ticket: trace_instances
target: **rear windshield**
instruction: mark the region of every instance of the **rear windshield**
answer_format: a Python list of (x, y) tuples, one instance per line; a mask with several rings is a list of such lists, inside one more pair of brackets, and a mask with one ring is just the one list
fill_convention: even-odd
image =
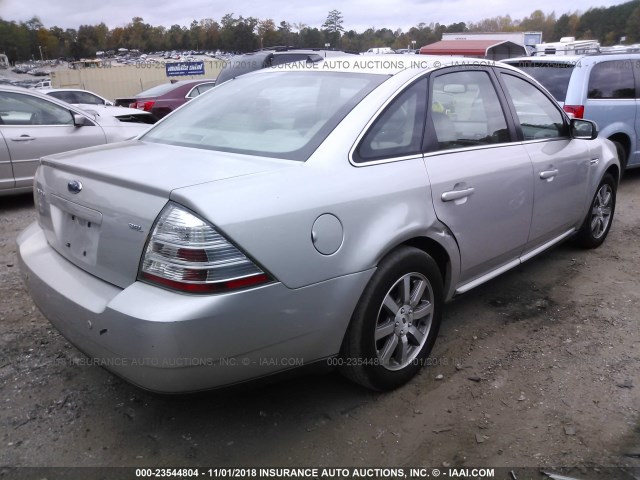
[(271, 52), (258, 52), (250, 54), (239, 55), (230, 59), (224, 66), (216, 79), (216, 84), (219, 85), (231, 79), (250, 72), (264, 68), (268, 65), (267, 59), (274, 54)]
[(239, 77), (213, 89), (206, 95), (198, 97), (150, 130), (142, 139), (147, 141), (198, 148), (301, 161), (305, 161), (344, 117), (369, 93), (389, 76), (354, 73), (308, 71), (271, 71)]
[(559, 102), (564, 102), (566, 97), (569, 81), (575, 65), (571, 63), (549, 62), (539, 62), (523, 61), (521, 62), (505, 62), (522, 70), (534, 78), (544, 86), (554, 97)]
[(148, 97), (156, 97), (164, 94), (178, 87), (179, 85), (172, 83), (168, 83), (166, 84), (162, 84), (141, 92), (135, 96), (139, 98)]

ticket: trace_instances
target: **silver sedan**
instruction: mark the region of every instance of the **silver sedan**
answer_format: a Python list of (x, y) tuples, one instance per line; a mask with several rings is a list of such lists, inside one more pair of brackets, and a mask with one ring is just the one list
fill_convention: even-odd
[[(0, 86), (0, 196), (32, 191), (33, 178), (41, 156), (129, 139), (147, 130), (149, 124), (122, 123), (113, 113), (124, 114), (113, 107), (103, 107), (99, 114), (95, 111), (91, 113), (36, 91), (16, 87)], [(115, 109), (116, 112), (103, 110), (107, 108)]]
[(595, 123), (568, 118), (546, 90), (528, 76), (511, 67), (446, 58), (387, 56), (383, 59), (361, 57), (261, 70), (221, 84), (161, 121), (143, 136), (127, 143), (43, 158), (34, 183), (38, 220), (18, 237), (20, 266), (32, 297), (46, 317), (75, 345), (98, 363), (140, 387), (163, 392), (186, 392), (234, 384), (307, 365), (336, 365), (352, 380), (375, 390), (393, 389), (410, 380), (425, 363), (437, 337), (444, 303), (570, 237), (589, 249), (602, 244), (612, 224), (620, 166), (612, 143), (598, 138)]

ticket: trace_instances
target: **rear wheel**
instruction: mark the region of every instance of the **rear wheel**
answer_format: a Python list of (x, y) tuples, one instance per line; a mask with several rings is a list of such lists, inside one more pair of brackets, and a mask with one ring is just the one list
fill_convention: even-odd
[(585, 248), (595, 248), (601, 245), (604, 241), (609, 232), (614, 215), (616, 200), (616, 191), (617, 185), (612, 175), (607, 173), (604, 176), (597, 189), (586, 217), (582, 226), (578, 233), (577, 238), (579, 244)]
[(432, 348), (440, 326), (443, 293), (441, 274), (435, 261), (427, 253), (412, 247), (402, 247), (389, 255), (382, 261), (363, 294), (355, 311), (344, 341), (341, 353), (341, 370), (347, 377), (364, 386), (376, 390), (389, 390), (401, 386), (413, 377), (424, 364)]

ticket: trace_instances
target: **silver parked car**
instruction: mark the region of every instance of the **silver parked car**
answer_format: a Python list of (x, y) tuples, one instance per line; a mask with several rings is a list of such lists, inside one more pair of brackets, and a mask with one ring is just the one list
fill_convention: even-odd
[(104, 112), (100, 115), (95, 115), (56, 99), (32, 90), (8, 86), (0, 86), (0, 196), (31, 191), (35, 172), (41, 156), (129, 139), (145, 131), (150, 125), (121, 122), (112, 115)]
[(511, 66), (466, 66), (463, 59), (421, 57), (419, 64), (400, 55), (378, 60), (344, 57), (344, 61), (259, 70), (218, 86), (158, 123), (140, 138), (123, 144), (43, 158), (34, 181), (38, 220), (18, 236), (19, 256), (24, 279), (37, 306), (72, 343), (105, 367), (140, 387), (163, 392), (184, 392), (223, 386), (314, 363), (335, 365), (356, 382), (379, 391), (397, 387), (411, 379), (425, 362), (437, 336), (444, 302), (485, 282), (567, 238), (574, 237), (585, 247), (597, 247), (605, 240), (613, 219), (620, 166), (612, 142), (598, 138), (593, 122), (569, 118), (543, 88)]

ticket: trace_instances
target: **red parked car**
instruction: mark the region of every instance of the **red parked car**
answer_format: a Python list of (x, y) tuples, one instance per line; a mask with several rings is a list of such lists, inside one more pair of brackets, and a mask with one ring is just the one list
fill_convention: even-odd
[(203, 80), (185, 80), (172, 83), (162, 84), (151, 88), (136, 95), (134, 101), (128, 105), (131, 108), (135, 108), (149, 112), (159, 120), (189, 100), (201, 94), (215, 86), (215, 80)]

